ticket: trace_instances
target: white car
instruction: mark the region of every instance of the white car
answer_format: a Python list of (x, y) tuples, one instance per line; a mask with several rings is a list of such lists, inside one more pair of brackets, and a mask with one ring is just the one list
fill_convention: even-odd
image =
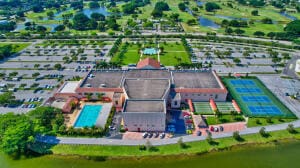
[(163, 134), (160, 134), (160, 139), (163, 139), (165, 137), (165, 133), (161, 133)]
[(145, 133), (143, 133), (142, 137), (145, 138), (147, 138), (148, 134), (146, 131)]

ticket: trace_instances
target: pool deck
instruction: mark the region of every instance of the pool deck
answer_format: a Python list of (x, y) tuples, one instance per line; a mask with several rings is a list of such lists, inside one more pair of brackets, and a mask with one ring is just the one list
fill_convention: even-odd
[(112, 103), (102, 103), (101, 106), (102, 104), (102, 108), (101, 112), (98, 117), (96, 121), (96, 124), (95, 124), (98, 128), (99, 126), (103, 128), (104, 128), (107, 120), (109, 116), (112, 106)]
[(70, 120), (66, 124), (68, 127), (73, 126), (74, 126), (80, 114), (82, 109), (83, 109), (84, 105), (101, 105), (102, 107), (101, 111), (97, 119), (95, 124), (96, 126), (100, 126), (104, 128), (105, 125), (108, 117), (110, 113), (112, 107), (112, 103), (94, 102), (95, 103), (87, 102), (89, 103), (84, 102), (80, 102), (80, 106), (77, 110), (76, 108), (72, 114), (69, 114)]

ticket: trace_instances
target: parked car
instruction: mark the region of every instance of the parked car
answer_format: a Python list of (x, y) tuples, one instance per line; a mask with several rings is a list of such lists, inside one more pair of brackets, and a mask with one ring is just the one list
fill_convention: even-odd
[(202, 134), (202, 132), (201, 131), (197, 131), (197, 136), (201, 136)]
[(146, 131), (145, 133), (143, 133), (142, 137), (145, 138), (147, 138), (148, 134)]
[(148, 137), (151, 138), (152, 138), (153, 134), (154, 133), (149, 132), (151, 133), (148, 133)]
[(165, 137), (165, 133), (163, 132), (164, 133), (160, 134), (160, 139), (163, 139)]
[(218, 127), (214, 127), (214, 132), (218, 132), (219, 130), (219, 128)]
[(156, 132), (155, 134), (154, 132), (154, 138), (157, 138), (159, 135), (160, 134)]
[(223, 126), (219, 126), (220, 133), (221, 132), (225, 131), (224, 130), (224, 127)]

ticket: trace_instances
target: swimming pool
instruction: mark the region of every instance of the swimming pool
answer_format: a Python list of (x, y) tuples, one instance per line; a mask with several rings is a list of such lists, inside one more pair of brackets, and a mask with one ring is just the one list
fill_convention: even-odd
[(145, 48), (143, 52), (143, 54), (148, 55), (152, 55), (157, 54), (157, 50), (154, 48)]
[(99, 115), (100, 114), (102, 109), (102, 105), (84, 105), (84, 106), (79, 115), (74, 125), (74, 127), (91, 127), (96, 124), (97, 119)]

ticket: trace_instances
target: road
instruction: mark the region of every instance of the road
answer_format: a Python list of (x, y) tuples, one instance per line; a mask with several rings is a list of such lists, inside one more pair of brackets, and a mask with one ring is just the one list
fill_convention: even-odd
[[(279, 43), (287, 45), (292, 45), (293, 43), (289, 41), (278, 40), (268, 39), (259, 38), (251, 37), (238, 36), (230, 35), (217, 34), (216, 36), (219, 37), (225, 37), (241, 39), (252, 40), (264, 41), (269, 42)], [(204, 33), (194, 33), (178, 32), (169, 32), (171, 33), (165, 32), (161, 32), (159, 33), (154, 32), (150, 33), (142, 33), (142, 35), (156, 35), (154, 34), (163, 35), (175, 35), (173, 34), (180, 35), (184, 35), (184, 34), (197, 36), (202, 35), (200, 36), (205, 36), (208, 34)]]
[[(117, 146), (120, 145), (133, 146), (140, 145), (144, 145), (147, 141), (146, 139), (140, 140), (124, 140), (120, 139), (98, 138), (85, 138), (65, 137), (43, 136), (39, 136), (35, 138), (37, 141), (46, 143), (55, 144), (60, 144), (93, 145), (113, 145)], [(264, 126), (266, 129), (266, 131), (271, 131), (284, 130), (287, 128), (288, 124), (293, 124), (295, 128), (299, 128), (300, 126), (300, 120), (299, 120), (289, 123), (280, 124), (276, 125)], [(176, 138), (165, 139), (155, 140), (149, 140), (152, 145), (157, 146), (162, 145), (173, 144), (177, 143), (177, 142), (180, 137), (176, 137)], [(185, 135), (186, 136), (181, 136), (184, 142), (202, 141), (206, 139), (206, 137), (205, 136), (201, 136)], [(242, 135), (258, 133), (259, 131), (262, 127), (253, 127), (251, 128), (247, 128), (241, 131), (240, 130), (240, 135)], [(227, 132), (229, 133), (222, 133), (214, 134), (211, 136), (215, 139), (228, 137), (232, 137), (232, 132)]]

